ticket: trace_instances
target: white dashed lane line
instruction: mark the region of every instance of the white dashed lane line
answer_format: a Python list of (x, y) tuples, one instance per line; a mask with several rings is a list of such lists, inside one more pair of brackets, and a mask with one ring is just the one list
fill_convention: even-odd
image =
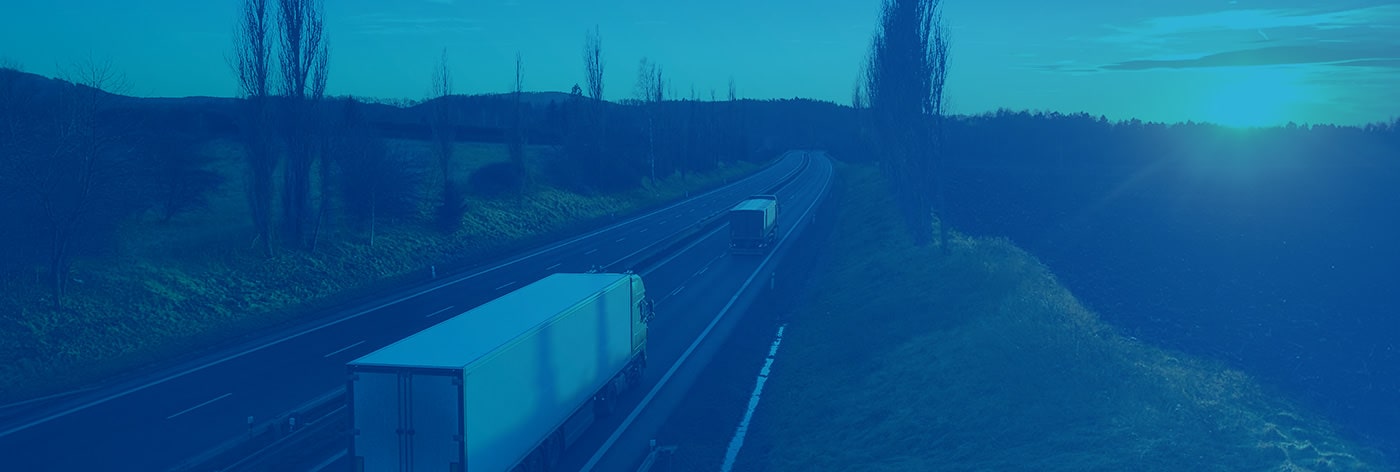
[(364, 343), (365, 341), (361, 341), (357, 342), (350, 345), (329, 353), (324, 355), (323, 354), (323, 358), (328, 358), (335, 355), (351, 349)]
[(227, 393), (212, 399), (173, 414), (165, 418), (169, 420), (190, 412), (201, 407), (208, 405), (217, 401), (228, 397), (232, 395), (232, 393)]
[(431, 313), (427, 315), (425, 315), (425, 318), (434, 316), (455, 308), (455, 306), (449, 306), (444, 308), (443, 308)]

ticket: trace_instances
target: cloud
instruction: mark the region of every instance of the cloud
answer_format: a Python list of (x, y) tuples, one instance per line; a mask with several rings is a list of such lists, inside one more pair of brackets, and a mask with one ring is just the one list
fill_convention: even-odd
[(1361, 60), (1341, 62), (1334, 65), (1360, 67), (1385, 68), (1400, 68), (1400, 59), (1367, 59), (1365, 60)]
[(1332, 29), (1358, 27), (1382, 27), (1395, 28), (1400, 25), (1400, 5), (1381, 5), (1360, 8), (1326, 11), (1295, 9), (1237, 9), (1193, 15), (1158, 17), (1127, 27), (1114, 28), (1125, 36), (1146, 37), (1178, 35), (1201, 32), (1242, 30), (1247, 31), (1263, 31), (1268, 29), (1301, 27), (1319, 29)]
[(377, 15), (363, 15), (352, 20), (353, 27), (358, 31), (370, 34), (431, 33), (450, 32), (467, 32), (482, 31), (484, 28), (481, 21), (464, 18), (438, 17), (394, 17)]
[(1375, 50), (1365, 47), (1348, 47), (1320, 45), (1310, 46), (1285, 46), (1225, 52), (1188, 59), (1150, 60), (1133, 60), (1107, 65), (1102, 69), (1111, 70), (1181, 69), (1190, 68), (1230, 67), (1300, 64), (1346, 64), (1354, 62), (1382, 63), (1396, 61), (1400, 61), (1400, 51), (1388, 49)]
[(1199, 14), (1150, 18), (1125, 26), (1109, 26), (1110, 34), (1098, 38), (1099, 43), (1113, 43), (1118, 54), (1130, 56), (1116, 61), (1109, 57), (1101, 70), (1131, 70), (1239, 67), (1306, 64), (1337, 66), (1391, 67), (1392, 62), (1400, 59), (1400, 5), (1388, 4), (1345, 9), (1235, 9)]

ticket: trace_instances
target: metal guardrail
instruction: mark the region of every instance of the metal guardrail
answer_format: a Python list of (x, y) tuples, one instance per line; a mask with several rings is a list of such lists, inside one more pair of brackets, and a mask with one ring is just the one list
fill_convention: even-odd
[(638, 468), (636, 472), (665, 472), (671, 470), (671, 459), (677, 449), (677, 446), (662, 446), (658, 447), (655, 440), (651, 440), (650, 451)]
[[(270, 470), (303, 459), (303, 455), (313, 452), (318, 445), (345, 438), (349, 431), (345, 389), (341, 386), (270, 420), (255, 424), (250, 417), (248, 433), (227, 441), (170, 469), (169, 472), (233, 472)], [(612, 271), (635, 271), (655, 263), (664, 255), (721, 224), (728, 208), (707, 215), (695, 224), (629, 255), (605, 269)], [(805, 158), (797, 168), (759, 193), (773, 193), (791, 183), (809, 164), (811, 158)], [(639, 472), (648, 471), (663, 458), (668, 458), (675, 450), (675, 446), (654, 447)]]
[(276, 469), (276, 465), (299, 459), (297, 452), (306, 453), (317, 440), (328, 441), (337, 438), (334, 433), (337, 429), (348, 432), (345, 392), (343, 387), (323, 394), (286, 413), (260, 423), (255, 423), (250, 420), (248, 433), (226, 441), (218, 446), (169, 469), (170, 472), (213, 472), (260, 471)]

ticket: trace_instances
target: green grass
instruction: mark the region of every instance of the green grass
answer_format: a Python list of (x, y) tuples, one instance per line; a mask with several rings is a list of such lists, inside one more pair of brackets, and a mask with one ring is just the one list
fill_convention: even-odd
[(1381, 463), (1377, 453), (1340, 438), (1327, 423), (1270, 391), (1246, 375), (1213, 362), (1174, 353), (1124, 337), (1076, 301), (1045, 266), (1004, 239), (953, 237), (949, 256), (940, 256), (935, 248), (913, 246), (878, 172), (868, 167), (842, 166), (838, 181), (836, 218), (812, 279), (812, 299), (804, 301), (790, 325), (752, 428), (756, 443), (770, 446), (744, 450), (738, 470), (812, 471), (1032, 470), (1036, 471), (1205, 470), (1239, 471), (1369, 470)]
[[(152, 214), (125, 227), (115, 255), (100, 260), (75, 260), (72, 288), (61, 312), (46, 308), (47, 287), (32, 280), (0, 280), (0, 303), (17, 309), (16, 315), (0, 317), (0, 403), (81, 387), (137, 368), (148, 367), (235, 340), (244, 335), (298, 320), (314, 309), (329, 307), (405, 283), (425, 280), (428, 265), (437, 265), (443, 270), (485, 260), (588, 228), (755, 171), (756, 165), (740, 164), (685, 178), (672, 176), (654, 185), (619, 194), (583, 195), (536, 183), (520, 196), (491, 199), (471, 198), (462, 228), (449, 236), (431, 229), (432, 207), (440, 191), (440, 178), (426, 182), (422, 213), (397, 221), (380, 221), (374, 248), (367, 245), (367, 231), (346, 221), (332, 221), (316, 253), (281, 249), (274, 258), (261, 257), (254, 251), (237, 145), (217, 140), (204, 148), (212, 160), (210, 168), (219, 170), (228, 180), (212, 194), (209, 208), (160, 224)], [(458, 145), (453, 174), (463, 179), (481, 165), (507, 160), (504, 145), (469, 143)], [(428, 160), (426, 143), (394, 142), (397, 149)], [(531, 168), (538, 170), (540, 155), (550, 149), (534, 146), (526, 151)]]

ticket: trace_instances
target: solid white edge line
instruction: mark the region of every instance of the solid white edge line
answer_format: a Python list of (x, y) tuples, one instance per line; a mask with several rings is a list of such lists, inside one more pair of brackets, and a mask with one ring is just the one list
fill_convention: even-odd
[[(581, 469), (581, 472), (590, 472), (629, 426), (636, 420), (642, 410), (647, 406), (704, 339), (737, 301), (738, 297), (747, 290), (759, 273), (768, 265), (776, 251), (769, 253), (722, 309), (655, 385), (609, 437), (599, 449)], [(827, 192), (833, 171), (827, 175), (821, 191), (797, 221), (805, 219)], [(790, 226), (779, 245), (786, 243), (797, 225)]]
[(775, 357), (783, 338), (783, 334), (786, 324), (779, 326), (764, 365), (756, 377), (755, 386), (744, 414), (730, 442), (720, 472), (730, 472), (734, 467), (751, 424), (752, 418), (759, 404), (763, 389), (770, 376)]
[[(690, 199), (677, 202), (646, 214), (557, 243), (493, 266), (390, 301), (354, 314), (330, 321), (255, 347), (158, 379), (34, 420), (0, 431), (1, 438), (46, 422), (72, 414), (185, 376), (265, 349), (319, 330), (351, 320), (394, 304), (448, 287), (537, 256), (603, 233), (629, 225), (638, 221), (672, 209), (683, 204), (689, 203), (756, 178), (760, 174), (753, 174), (745, 178), (730, 184), (713, 189)], [(779, 158), (784, 160), (791, 152), (785, 154)]]
[(360, 345), (366, 342), (364, 339), (360, 341), (352, 344), (332, 352), (327, 354), (323, 355), (323, 358), (328, 358), (330, 357), (348, 350)]
[(217, 401), (228, 397), (232, 395), (232, 392), (230, 392), (186, 409), (166, 417), (167, 420), (169, 420), (187, 413), (204, 406), (208, 405)]

